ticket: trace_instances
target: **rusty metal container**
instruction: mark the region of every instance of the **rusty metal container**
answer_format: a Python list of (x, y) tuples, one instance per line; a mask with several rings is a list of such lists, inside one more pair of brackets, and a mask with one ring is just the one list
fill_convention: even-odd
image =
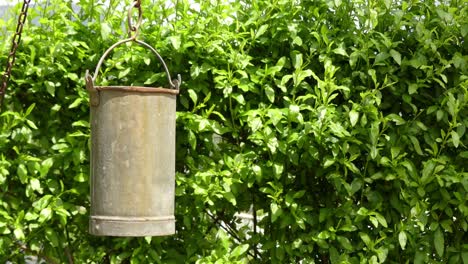
[[(170, 75), (164, 62), (155, 49), (143, 42), (135, 39), (129, 39), (117, 43), (107, 50), (97, 65), (94, 77), (86, 73), (86, 85), (90, 94), (91, 118), (91, 210), (89, 230), (91, 234), (101, 236), (158, 236), (175, 234), (174, 202), (175, 178), (175, 135), (176, 97), (179, 92), (180, 75), (178, 80), (171, 81)], [(169, 81), (170, 88), (160, 88), (125, 86), (94, 86), (102, 62), (112, 49), (130, 40), (151, 49), (163, 65)]]

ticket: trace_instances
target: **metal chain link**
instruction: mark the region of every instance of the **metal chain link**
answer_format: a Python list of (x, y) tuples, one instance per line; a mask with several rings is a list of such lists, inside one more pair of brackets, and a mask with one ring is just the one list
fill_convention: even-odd
[[(139, 33), (139, 27), (141, 26), (142, 20), (142, 9), (140, 0), (135, 0), (130, 6), (128, 10), (128, 16), (127, 20), (128, 24), (128, 34), (129, 38), (134, 39), (136, 39)], [(133, 23), (132, 14), (132, 10), (137, 8), (138, 12), (138, 16), (136, 24)]]
[[(13, 66), (16, 59), (16, 52), (19, 46), (21, 40), (21, 36), (25, 22), (27, 17), (29, 6), (31, 0), (24, 0), (22, 8), (19, 16), (15, 34), (13, 36), (11, 49), (7, 59), (7, 64), (6, 69), (2, 77), (2, 81), (0, 91), (0, 107), (2, 106), (7, 87), (8, 87), (8, 83), (10, 79)], [(135, 0), (138, 1), (140, 0)]]

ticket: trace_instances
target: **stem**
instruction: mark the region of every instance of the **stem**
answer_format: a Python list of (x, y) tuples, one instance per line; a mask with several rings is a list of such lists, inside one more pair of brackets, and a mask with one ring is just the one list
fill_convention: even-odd
[(67, 245), (65, 249), (65, 252), (68, 259), (68, 261), (70, 264), (74, 264), (73, 252), (72, 251), (70, 247), (70, 240), (68, 228), (68, 224), (65, 225), (65, 230), (67, 242)]
[[(255, 197), (255, 193), (253, 190), (252, 195), (252, 202), (253, 220), (253, 231), (255, 239), (256, 239), (257, 235), (257, 226), (258, 222), (257, 221), (257, 214)], [(257, 259), (259, 254), (257, 246), (257, 244), (253, 244), (255, 260), (256, 259)]]
[[(224, 230), (235, 239), (239, 242), (239, 243), (244, 244), (244, 241), (241, 240), (237, 234), (235, 230), (230, 224), (225, 221), (221, 220), (218, 218), (209, 213), (207, 210), (205, 210), (206, 214), (220, 227)], [(247, 254), (251, 257), (255, 259), (256, 259), (256, 256), (248, 251), (247, 250)], [(225, 225), (222, 224), (224, 223)]]

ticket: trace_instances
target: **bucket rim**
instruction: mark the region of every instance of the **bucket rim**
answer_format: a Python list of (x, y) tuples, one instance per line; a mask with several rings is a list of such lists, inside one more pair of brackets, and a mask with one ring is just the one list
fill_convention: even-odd
[(95, 86), (94, 88), (99, 91), (122, 91), (129, 92), (150, 93), (163, 93), (167, 94), (178, 95), (179, 93), (179, 89), (172, 89), (160, 87), (153, 87), (133, 86)]

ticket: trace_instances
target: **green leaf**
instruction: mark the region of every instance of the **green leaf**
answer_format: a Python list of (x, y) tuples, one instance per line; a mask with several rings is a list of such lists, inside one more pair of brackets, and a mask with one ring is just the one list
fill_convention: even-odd
[(36, 125), (30, 120), (26, 120), (26, 123), (33, 129), (38, 129)]
[(463, 262), (463, 264), (468, 264), (468, 251), (465, 251), (461, 253)]
[(418, 84), (414, 83), (411, 83), (408, 87), (408, 93), (411, 95), (417, 93), (419, 87)]
[(459, 157), (463, 158), (468, 159), (468, 151), (462, 151), (464, 152), (460, 152)]
[(78, 121), (77, 121), (73, 123), (72, 122), (72, 127), (82, 127), (89, 128), (90, 126), (89, 122), (88, 122), (84, 120), (80, 120)]
[(20, 164), (17, 169), (17, 174), (19, 178), (21, 183), (24, 184), (27, 182), (27, 170), (24, 164)]
[(330, 238), (330, 232), (326, 230), (324, 231), (322, 231), (316, 236), (321, 239), (326, 239)]
[(45, 234), (47, 239), (51, 244), (52, 246), (56, 248), (59, 247), (59, 240), (57, 234), (52, 228), (48, 227), (45, 230)]
[(373, 243), (372, 242), (368, 234), (361, 232), (359, 232), (359, 235), (360, 237), (367, 247), (371, 247)]
[(384, 0), (385, 5), (387, 9), (390, 9), (393, 1), (391, 0)]
[(256, 39), (263, 35), (266, 31), (268, 29), (268, 25), (266, 24), (262, 24), (264, 25), (261, 25), (259, 29), (257, 31), (255, 35), (255, 37)]
[(239, 104), (243, 105), (245, 104), (245, 100), (243, 95), (241, 94), (232, 94), (232, 96)]
[(50, 195), (45, 195), (38, 200), (34, 202), (33, 201), (32, 207), (38, 211), (44, 209), (50, 202), (52, 198), (52, 195), (48, 194)]
[(391, 51), (390, 49), (390, 54), (395, 61), (396, 63), (397, 61), (398, 65), (401, 65), (401, 54), (397, 51), (393, 49)]
[(83, 100), (83, 98), (76, 98), (72, 104), (70, 104), (68, 108), (71, 109), (75, 108), (81, 105), (81, 104)]
[(270, 208), (272, 214), (271, 215), (271, 219), (272, 223), (274, 223), (282, 213), (282, 209), (275, 203), (271, 203)]
[(50, 81), (46, 81), (45, 84), (47, 92), (52, 96), (55, 97), (55, 85), (54, 83)]
[(296, 53), (294, 57), (293, 58), (294, 68), (297, 69), (301, 69), (301, 68), (303, 64), (303, 55), (300, 53)]
[(373, 122), (369, 131), (370, 141), (371, 145), (376, 146), (376, 145), (378, 141), (380, 128), (379, 127), (379, 122)]
[(458, 148), (460, 142), (460, 138), (457, 132), (452, 130), (451, 132), (452, 140), (453, 145), (454, 143), (455, 148)]
[(353, 126), (354, 127), (358, 121), (359, 117), (359, 113), (357, 111), (353, 110), (352, 109), (349, 113), (349, 115), (351, 126)]
[(442, 230), (440, 229), (442, 228), (437, 228), (437, 229), (434, 234), (434, 244), (437, 254), (441, 257), (443, 257), (444, 253), (444, 247), (445, 249), (444, 240), (444, 235)]
[(346, 51), (345, 48), (344, 43), (341, 43), (339, 47), (333, 50), (334, 53), (337, 54), (347, 57), (349, 57), (349, 56)]
[(15, 237), (15, 238), (21, 241), (23, 241), (25, 239), (25, 235), (22, 229), (18, 228), (16, 228), (16, 230), (15, 228), (13, 232)]
[(329, 248), (330, 262), (332, 264), (339, 264), (340, 262), (340, 255), (336, 248), (332, 246)]
[(367, 216), (369, 214), (369, 210), (367, 208), (363, 207), (361, 207), (357, 212), (358, 215)]
[(198, 99), (198, 97), (196, 93), (193, 89), (188, 89), (189, 96), (194, 104), (196, 104)]
[(35, 103), (34, 103), (30, 105), (26, 111), (24, 116), (26, 117), (32, 112), (36, 105)]
[(189, 130), (188, 133), (188, 140), (190, 145), (193, 151), (194, 150), (196, 149), (196, 145), (197, 141), (196, 137), (193, 131), (191, 130)]
[(352, 251), (353, 249), (353, 247), (349, 239), (345, 237), (341, 236), (337, 236), (337, 238), (338, 242), (342, 245), (341, 246), (347, 250)]
[(380, 214), (376, 212), (374, 213), (376, 218), (381, 225), (387, 228), (388, 227), (386, 219)]
[(275, 163), (273, 169), (275, 178), (278, 179), (280, 179), (282, 175), (284, 168), (283, 164), (277, 163)]
[(88, 176), (87, 174), (83, 173), (80, 173), (76, 174), (73, 178), (74, 181), (79, 182), (87, 182), (89, 177)]
[(181, 46), (181, 38), (178, 34), (177, 36), (170, 36), (169, 39), (171, 43), (175, 50), (179, 50)]
[(414, 264), (425, 264), (426, 257), (425, 253), (426, 253), (425, 251), (421, 251), (417, 250), (415, 254), (414, 260)]
[(48, 158), (44, 160), (41, 163), (40, 173), (41, 177), (42, 177), (46, 176), (51, 167), (52, 167), (53, 163), (53, 159), (52, 158)]
[(387, 260), (388, 253), (388, 249), (383, 247), (381, 247), (376, 250), (378, 256), (379, 262), (380, 263), (385, 263), (386, 258)]
[(302, 46), (303, 42), (301, 38), (298, 36), (294, 37), (294, 38), (292, 42), (293, 44), (298, 46)]
[(151, 244), (152, 238), (151, 236), (145, 236), (144, 238), (146, 242), (148, 245)]
[(103, 40), (108, 40), (112, 30), (110, 25), (106, 22), (102, 22), (100, 23), (101, 27), (101, 31), (100, 29), (101, 36)]
[(371, 77), (375, 86), (377, 86), (377, 82), (376, 71), (374, 69), (370, 69), (369, 68), (368, 73)]
[(223, 196), (233, 205), (236, 206), (237, 202), (236, 203), (236, 198), (233, 194), (232, 192), (226, 192), (222, 194), (224, 195)]
[(335, 163), (335, 160), (331, 158), (327, 158), (329, 159), (325, 159), (325, 161), (323, 165), (324, 168), (328, 168), (329, 167)]
[(373, 225), (377, 228), (379, 226), (379, 222), (376, 217), (372, 216), (369, 216), (369, 219)]
[(275, 92), (273, 88), (270, 86), (268, 84), (265, 88), (265, 93), (267, 97), (268, 100), (272, 103), (274, 103), (275, 97)]
[(267, 141), (267, 146), (271, 152), (271, 153), (275, 154), (278, 146), (279, 145), (278, 143), (278, 139), (276, 137), (270, 136)]
[(399, 243), (403, 251), (404, 249), (405, 251), (405, 249), (407, 242), (407, 236), (405, 232), (404, 231), (400, 231), (398, 237)]
[(394, 114), (390, 114), (385, 117), (388, 121), (396, 122), (394, 123), (397, 125), (402, 125), (406, 123), (406, 122), (403, 118), (398, 115)]
[(132, 68), (127, 68), (124, 70), (119, 72), (118, 77), (120, 79), (124, 78), (126, 76), (130, 73), (131, 69)]
[(40, 193), (42, 193), (42, 190), (41, 185), (39, 180), (35, 178), (32, 178), (30, 181), (30, 185), (32, 189), (32, 190), (37, 191)]
[(354, 69), (361, 55), (358, 51), (353, 51), (355, 52), (351, 53), (349, 60), (350, 67)]
[(231, 255), (234, 257), (239, 257), (245, 254), (249, 248), (249, 245), (247, 244), (243, 244), (238, 246), (232, 251)]
[(329, 216), (331, 212), (332, 211), (328, 208), (320, 208), (319, 213), (319, 223), (321, 223), (326, 220)]
[(158, 73), (154, 74), (152, 74), (144, 83), (145, 85), (152, 84), (157, 81), (160, 77), (160, 74)]
[(42, 223), (48, 221), (52, 216), (52, 209), (49, 207), (42, 209), (40, 213), (40, 216), (38, 221), (40, 222), (38, 223)]
[(436, 115), (437, 121), (441, 121), (444, 116), (445, 112), (443, 110), (439, 109), (438, 111), (437, 109)]
[(379, 65), (379, 64), (380, 63), (381, 63), (380, 65), (384, 65), (380, 62), (383, 62), (390, 56), (387, 52), (382, 52), (378, 54), (375, 58), (374, 65)]
[(362, 180), (357, 178), (353, 180), (351, 184), (350, 195), (355, 195), (353, 194), (357, 192), (357, 191), (361, 189), (362, 185)]
[(423, 153), (419, 144), (419, 142), (416, 137), (410, 135), (409, 137), (417, 154), (422, 155), (423, 155)]
[[(269, 67), (265, 72), (265, 75), (275, 76), (276, 73), (281, 71), (282, 67), (283, 66), (273, 66)], [(269, 84), (265, 84), (268, 86), (269, 86)]]

